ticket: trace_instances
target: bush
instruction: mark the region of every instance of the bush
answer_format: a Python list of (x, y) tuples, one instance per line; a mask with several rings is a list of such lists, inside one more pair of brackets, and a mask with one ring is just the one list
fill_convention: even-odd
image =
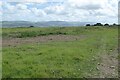
[(86, 26), (92, 26), (90, 24), (86, 24)]
[(104, 25), (100, 23), (96, 23), (96, 24), (93, 25), (95, 26), (102, 26)]
[(104, 26), (108, 26), (110, 25), (106, 23), (105, 25), (104, 23)]
[(118, 25), (114, 23), (113, 26), (117, 26)]
[(35, 27), (33, 26), (28, 26), (31, 27)]

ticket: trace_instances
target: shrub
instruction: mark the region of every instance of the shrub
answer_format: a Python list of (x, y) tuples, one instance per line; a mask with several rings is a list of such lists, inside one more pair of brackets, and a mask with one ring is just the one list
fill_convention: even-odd
[(35, 27), (33, 26), (28, 26), (31, 27)]
[(104, 23), (104, 26), (108, 26), (110, 25), (106, 23), (105, 25)]
[(95, 26), (102, 26), (104, 25), (100, 23), (96, 23), (96, 24), (93, 25)]
[(86, 24), (86, 26), (92, 26), (90, 24)]
[(117, 26), (118, 25), (114, 23), (113, 26)]

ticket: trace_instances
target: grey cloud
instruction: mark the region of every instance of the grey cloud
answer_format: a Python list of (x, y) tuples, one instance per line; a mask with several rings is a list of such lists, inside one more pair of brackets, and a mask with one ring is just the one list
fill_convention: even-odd
[(76, 6), (78, 9), (91, 10), (97, 10), (102, 8), (102, 6), (101, 5), (93, 4), (88, 4), (88, 5)]
[(59, 12), (52, 10), (46, 10), (44, 11), (48, 14), (52, 14), (61, 15), (65, 15), (69, 13), (66, 11)]
[(50, 6), (52, 7), (48, 7), (43, 10), (48, 14), (52, 14), (61, 15), (65, 15), (69, 13), (65, 10), (65, 7), (61, 6), (63, 7), (59, 6)]
[(89, 11), (89, 15), (96, 16), (107, 16), (107, 15), (101, 12), (93, 11), (95, 12)]

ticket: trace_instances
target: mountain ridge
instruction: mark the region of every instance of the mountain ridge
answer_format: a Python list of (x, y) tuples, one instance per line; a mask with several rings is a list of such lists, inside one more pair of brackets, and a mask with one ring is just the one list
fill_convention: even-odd
[(51, 27), (49, 26), (54, 27), (58, 27), (56, 26), (62, 27), (75, 26), (85, 26), (87, 24), (94, 24), (94, 22), (85, 22), (71, 21), (41, 21), (37, 22), (25, 21), (1, 21), (0, 23), (4, 29), (4, 27), (27, 27), (31, 26), (40, 27)]

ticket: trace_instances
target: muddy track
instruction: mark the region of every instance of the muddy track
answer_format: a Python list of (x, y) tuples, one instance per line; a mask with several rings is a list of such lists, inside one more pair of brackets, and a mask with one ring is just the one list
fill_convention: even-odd
[(48, 36), (41, 36), (29, 38), (10, 38), (4, 39), (3, 37), (2, 42), (2, 47), (11, 46), (16, 46), (21, 44), (25, 44), (23, 43), (27, 44), (28, 42), (28, 44), (33, 43), (40, 43), (41, 41), (41, 43), (45, 42), (56, 41), (71, 41), (78, 40), (86, 38), (86, 36), (84, 35), (77, 36), (73, 35), (50, 35)]

